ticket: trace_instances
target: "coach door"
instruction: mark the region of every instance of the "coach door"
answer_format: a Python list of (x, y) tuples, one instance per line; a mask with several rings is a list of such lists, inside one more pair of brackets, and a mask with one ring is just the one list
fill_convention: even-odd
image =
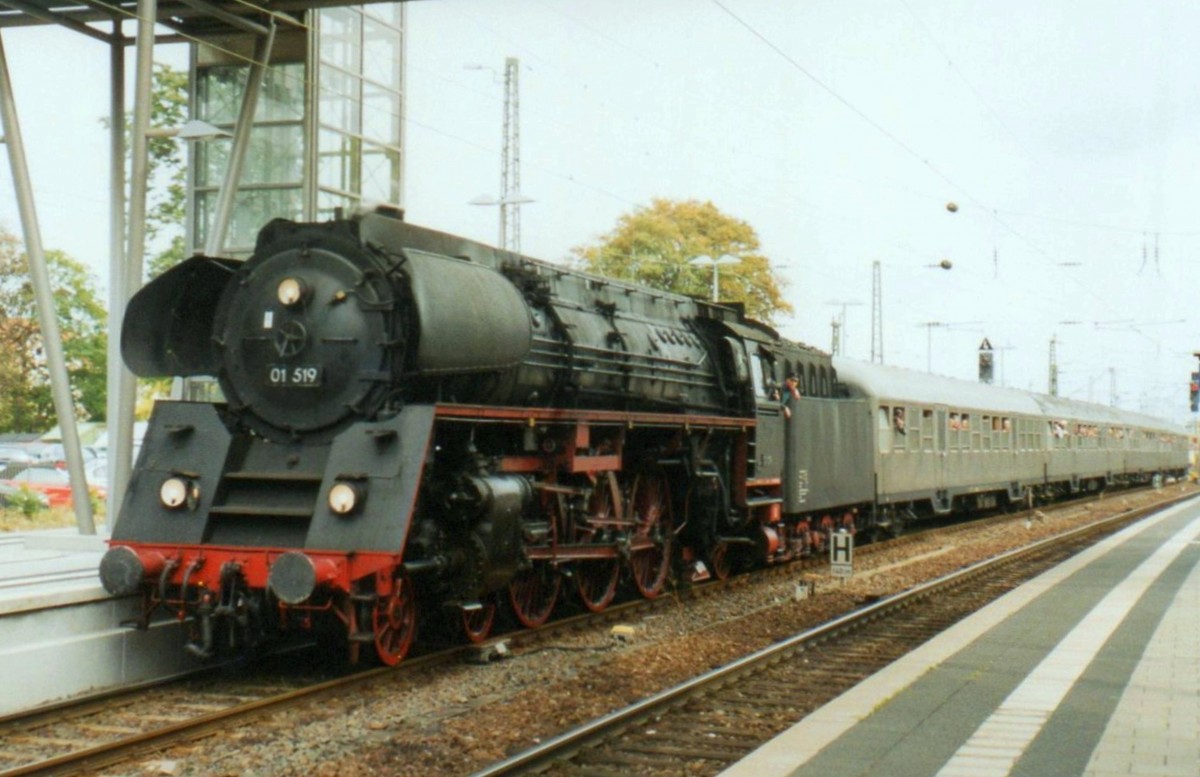
[(948, 411), (945, 407), (936, 409), (936, 421), (935, 462), (934, 466), (935, 470), (936, 486), (940, 489), (945, 487), (946, 477), (946, 468), (948, 444), (948, 434), (947, 429)]

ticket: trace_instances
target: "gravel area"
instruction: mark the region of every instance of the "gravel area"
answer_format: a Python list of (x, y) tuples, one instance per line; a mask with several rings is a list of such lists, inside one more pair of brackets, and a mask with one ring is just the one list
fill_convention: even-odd
[[(814, 571), (752, 581), (716, 595), (674, 602), (629, 624), (632, 635), (615, 637), (609, 623), (572, 633), (549, 645), (514, 649), (507, 659), (484, 665), (467, 664), (439, 668), (374, 683), (351, 696), (302, 705), (253, 724), (208, 737), (104, 774), (145, 775), (459, 775), (471, 772), (571, 727), (651, 694), (869, 602), (977, 561), (1092, 520), (1160, 499), (1163, 493), (1147, 492), (1135, 495), (1118, 495), (1070, 509), (1035, 514), (1034, 518), (952, 532), (937, 532), (895, 548), (855, 557), (855, 576), (844, 583)], [(1194, 488), (1171, 486), (1164, 493)]]

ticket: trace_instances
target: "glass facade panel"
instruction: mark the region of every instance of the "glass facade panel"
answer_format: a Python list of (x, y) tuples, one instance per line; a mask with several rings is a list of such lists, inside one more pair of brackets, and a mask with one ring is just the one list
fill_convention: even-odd
[(321, 62), (319, 101), (318, 187), (369, 200), (397, 203), (401, 200), (402, 81), (403, 53), (401, 30), (403, 12), (400, 5), (322, 10), (320, 18)]
[(305, 67), (303, 63), (286, 63), (268, 67), (260, 93), (256, 114), (256, 121), (303, 121), (304, 114)]
[(362, 112), (362, 133), (366, 138), (388, 144), (397, 144), (400, 133), (401, 96), (398, 92), (382, 89), (366, 81), (364, 85)]
[(363, 9), (366, 15), (379, 20), (399, 30), (403, 27), (403, 16), (402, 3), (398, 2), (392, 3), (376, 3), (364, 6)]
[[(240, 178), (241, 185), (269, 183), (275, 184), (290, 183), (300, 186), (303, 180), (303, 127), (299, 124), (259, 126), (252, 129), (250, 140)], [(218, 186), (223, 182), (232, 144), (228, 139), (197, 144), (195, 173), (197, 187)]]
[(329, 63), (345, 71), (353, 73), (361, 73), (362, 35), (362, 14), (360, 9), (348, 7), (326, 9), (320, 12), (320, 59), (322, 63)]
[(334, 127), (352, 133), (361, 132), (361, 79), (353, 75), (323, 64), (320, 73), (319, 104), (319, 118), (322, 125)]
[[(244, 66), (212, 66), (200, 70), (197, 77), (197, 96), (196, 117), (227, 129), (236, 121), (241, 104), (248, 68)], [(303, 63), (284, 63), (269, 66), (263, 80), (255, 113), (255, 121), (302, 121), (304, 112), (304, 89), (305, 67)]]
[(360, 180), (361, 143), (358, 139), (332, 130), (322, 129), (319, 135), (318, 168), (319, 185), (324, 188), (331, 188), (345, 192), (359, 192)]
[(340, 207), (348, 211), (356, 207), (359, 201), (355, 198), (322, 190), (318, 195), (317, 211), (316, 220), (321, 221), (333, 219), (335, 208)]
[(361, 196), (366, 200), (389, 203), (400, 203), (400, 154), (398, 149), (384, 147), (364, 142), (362, 149), (362, 169)]
[(234, 123), (239, 112), (247, 71), (244, 67), (215, 66), (206, 68), (198, 72), (195, 114), (197, 118), (217, 125), (228, 125)]
[(368, 17), (363, 19), (363, 76), (392, 91), (399, 91), (401, 78), (402, 54), (401, 40), (396, 30)]
[[(225, 254), (245, 254), (253, 249), (258, 232), (265, 224), (274, 218), (303, 219), (303, 191), (298, 187), (294, 188), (242, 189), (236, 194), (228, 232), (225, 241)], [(197, 245), (203, 245), (207, 237), (207, 232), (219, 194), (212, 190), (195, 192), (195, 203)]]

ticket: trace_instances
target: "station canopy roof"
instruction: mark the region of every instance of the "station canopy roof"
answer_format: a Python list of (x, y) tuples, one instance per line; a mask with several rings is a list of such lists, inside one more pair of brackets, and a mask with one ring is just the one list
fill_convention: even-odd
[[(272, 15), (281, 22), (296, 23), (308, 9), (363, 4), (352, 0), (160, 0), (157, 5), (157, 23), (184, 37), (196, 38), (247, 31), (266, 24)], [(0, 29), (49, 24), (57, 24), (97, 39), (112, 42), (113, 20), (126, 20), (124, 39), (131, 43), (134, 31), (131, 23), (137, 18), (137, 0), (0, 0)]]

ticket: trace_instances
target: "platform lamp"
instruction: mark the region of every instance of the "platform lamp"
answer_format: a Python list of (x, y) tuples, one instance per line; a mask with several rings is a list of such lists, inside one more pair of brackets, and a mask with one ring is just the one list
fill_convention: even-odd
[(231, 133), (205, 121), (197, 119), (192, 119), (177, 127), (157, 127), (148, 129), (145, 135), (149, 138), (178, 138), (186, 140), (209, 140), (224, 137), (233, 137)]
[(725, 254), (715, 259), (708, 255), (701, 255), (693, 258), (688, 261), (689, 265), (701, 267), (712, 266), (713, 270), (712, 279), (712, 302), (719, 302), (719, 266), (737, 264), (741, 262), (740, 258), (727, 254)]

